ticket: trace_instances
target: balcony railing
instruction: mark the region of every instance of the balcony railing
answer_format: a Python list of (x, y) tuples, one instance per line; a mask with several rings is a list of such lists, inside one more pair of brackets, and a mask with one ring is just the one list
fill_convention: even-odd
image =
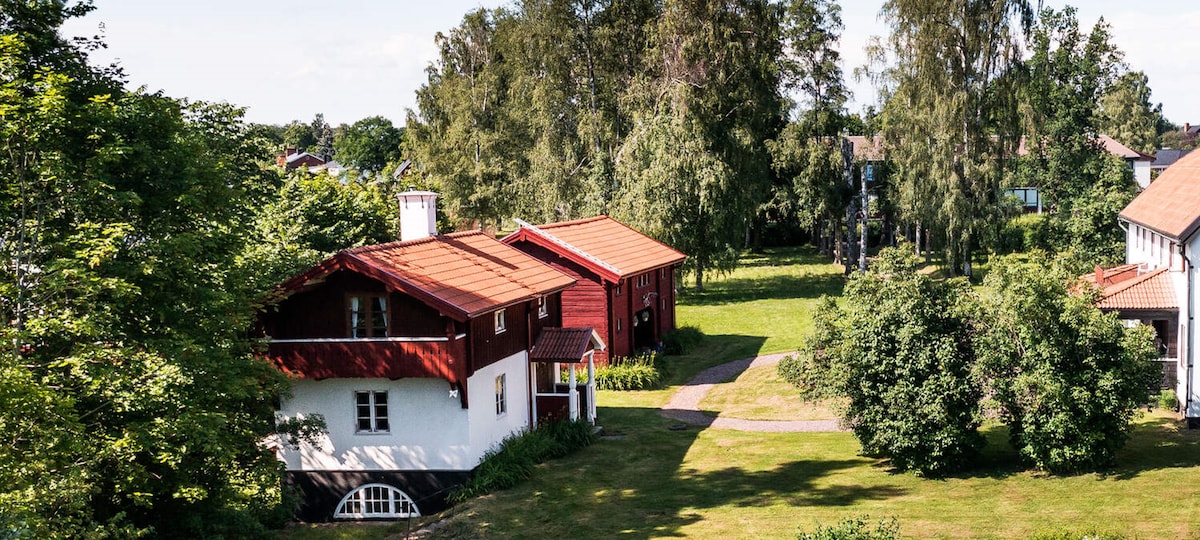
[(460, 383), (466, 359), (465, 333), (453, 337), (404, 337), (351, 339), (345, 338), (283, 339), (268, 341), (266, 357), (283, 371), (309, 379), (344, 378), (382, 378), (397, 379), (407, 377), (441, 378), (453, 383)]

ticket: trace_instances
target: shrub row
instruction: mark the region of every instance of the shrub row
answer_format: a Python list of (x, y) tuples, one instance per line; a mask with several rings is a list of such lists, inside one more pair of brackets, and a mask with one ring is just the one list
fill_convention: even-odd
[(593, 428), (586, 420), (554, 422), (538, 426), (535, 430), (513, 435), (507, 438), (497, 447), (487, 452), (469, 482), (453, 492), (448, 498), (450, 502), (455, 503), (495, 491), (510, 488), (531, 476), (535, 466), (547, 460), (562, 457), (593, 443), (596, 438)]

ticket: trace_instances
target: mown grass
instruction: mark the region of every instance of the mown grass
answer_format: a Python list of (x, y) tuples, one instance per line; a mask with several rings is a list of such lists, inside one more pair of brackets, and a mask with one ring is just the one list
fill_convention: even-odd
[[(1023, 469), (1002, 425), (986, 427), (989, 445), (978, 469), (954, 477), (934, 480), (893, 472), (884, 461), (858, 455), (858, 444), (850, 433), (751, 433), (717, 429), (678, 428), (677, 422), (658, 413), (676, 388), (636, 392), (600, 392), (599, 419), (607, 431), (620, 436), (601, 441), (573, 455), (538, 466), (532, 478), (514, 488), (471, 500), (449, 511), (434, 538), (633, 538), (690, 537), (713, 538), (795, 538), (800, 527), (806, 530), (851, 516), (896, 517), (906, 538), (1025, 538), (1037, 532), (1058, 529), (1121, 532), (1132, 538), (1200, 538), (1200, 523), (1193, 519), (1200, 509), (1200, 431), (1188, 431), (1172, 416), (1159, 412), (1142, 417), (1116, 468), (1106, 473), (1056, 477)], [(820, 292), (836, 293), (840, 288), (840, 269), (825, 264), (808, 250), (786, 250), (711, 283), (707, 292), (682, 294), (678, 322), (701, 327), (709, 337), (689, 355), (672, 359), (670, 379), (676, 385), (707, 366), (760, 353), (792, 350), (811, 323), (807, 313)], [(770, 373), (751, 370), (745, 392), (779, 393), (788, 390), (769, 382)], [(792, 289), (768, 292), (754, 282), (754, 276)]]
[(801, 399), (795, 387), (780, 378), (774, 365), (750, 368), (732, 381), (714, 386), (700, 403), (700, 410), (724, 417), (757, 420), (821, 420), (836, 419), (832, 403), (806, 401)]

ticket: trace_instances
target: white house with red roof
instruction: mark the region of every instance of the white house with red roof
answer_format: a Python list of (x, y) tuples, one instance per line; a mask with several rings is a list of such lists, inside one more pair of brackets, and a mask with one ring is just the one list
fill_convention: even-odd
[(1184, 415), (1192, 427), (1200, 427), (1200, 376), (1196, 368), (1196, 319), (1200, 288), (1197, 283), (1197, 265), (1200, 260), (1200, 180), (1200, 153), (1194, 152), (1176, 162), (1135, 198), (1118, 216), (1127, 233), (1126, 265), (1097, 272), (1084, 277), (1102, 288), (1103, 297), (1098, 306), (1105, 310), (1118, 312), (1122, 318), (1153, 325), (1157, 332), (1164, 369), (1164, 384), (1175, 389)]
[(626, 357), (642, 350), (656, 349), (661, 343), (663, 334), (675, 328), (675, 288), (678, 269), (685, 259), (685, 255), (607, 216), (596, 217), (536, 226), (519, 221), (521, 228), (500, 241), (527, 253), (575, 279), (577, 284), (562, 293), (563, 325), (594, 328), (608, 345), (607, 351), (597, 351), (597, 361), (606, 362), (609, 356)]
[[(434, 215), (436, 193), (410, 191), (400, 195), (402, 241), (342, 251), (276, 288), (259, 318), (267, 341), (265, 357), (295, 379), (291, 394), (280, 401), (278, 420), (323, 416), (327, 429), (316, 443), (280, 441), (276, 446), (290, 483), (302, 491), (302, 520), (397, 518), (440, 510), (449, 489), (467, 480), (486, 452), (511, 435), (528, 429), (542, 419), (595, 419), (595, 386), (575, 383), (575, 366), (582, 361), (591, 369), (593, 353), (605, 344), (591, 328), (563, 328), (561, 296), (576, 280), (478, 230), (437, 236)], [(559, 366), (569, 371), (569, 383), (559, 383)]]

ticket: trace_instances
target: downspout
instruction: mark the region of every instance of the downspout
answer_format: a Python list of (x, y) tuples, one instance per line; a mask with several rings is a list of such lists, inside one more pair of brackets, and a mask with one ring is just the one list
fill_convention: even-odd
[[(1187, 359), (1185, 375), (1185, 400), (1183, 412), (1185, 419), (1188, 417), (1192, 401), (1193, 385), (1195, 333), (1194, 323), (1195, 295), (1194, 287), (1195, 283), (1194, 276), (1195, 267), (1186, 243), (1181, 241), (1181, 255), (1184, 260), (1187, 283), (1187, 321), (1188, 325), (1187, 332), (1186, 353)], [(1200, 427), (1188, 418), (1188, 427), (1193, 428)]]

